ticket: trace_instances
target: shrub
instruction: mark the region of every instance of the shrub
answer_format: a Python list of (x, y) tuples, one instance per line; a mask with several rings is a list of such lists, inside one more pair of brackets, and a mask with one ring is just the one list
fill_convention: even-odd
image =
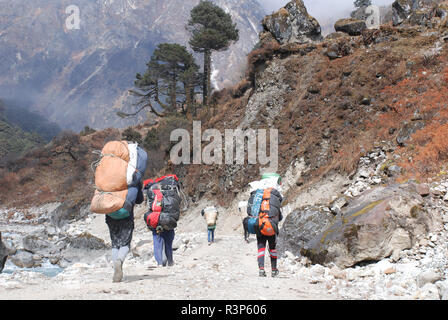
[(157, 129), (153, 128), (151, 128), (147, 133), (143, 141), (143, 147), (147, 150), (154, 150), (159, 148), (160, 146), (160, 141), (157, 133)]
[(128, 141), (137, 142), (138, 144), (142, 144), (142, 135), (138, 132), (133, 129), (131, 128), (133, 127), (129, 127), (123, 131), (122, 135), (122, 139)]
[(85, 126), (83, 130), (80, 133), (81, 136), (85, 136), (96, 132), (96, 130), (92, 128), (88, 127), (90, 126)]

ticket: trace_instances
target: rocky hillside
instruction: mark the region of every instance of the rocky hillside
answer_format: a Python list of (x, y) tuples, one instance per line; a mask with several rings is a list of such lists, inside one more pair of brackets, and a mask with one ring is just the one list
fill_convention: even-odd
[[(264, 19), (264, 30), (260, 35), (261, 47), (250, 53), (245, 79), (233, 88), (223, 90), (214, 95), (215, 105), (213, 114), (201, 114), (202, 129), (215, 128), (224, 133), (225, 128), (275, 128), (279, 130), (279, 172), (287, 178), (288, 202), (294, 203), (295, 197), (314, 184), (336, 174), (349, 178), (355, 172), (360, 158), (380, 143), (389, 143), (386, 168), (398, 168), (398, 175), (391, 175), (386, 182), (403, 181), (412, 177), (423, 180), (444, 172), (444, 139), (428, 140), (433, 132), (443, 131), (444, 112), (442, 107), (446, 92), (444, 84), (447, 72), (445, 65), (447, 31), (436, 11), (432, 20), (440, 23), (429, 26), (408, 22), (395, 26), (383, 25), (379, 30), (364, 30), (360, 36), (350, 36), (338, 31), (319, 41), (319, 25), (308, 13), (286, 6), (282, 16), (277, 13)], [(223, 203), (231, 201), (253, 180), (258, 177), (260, 165), (202, 166), (166, 166), (164, 171), (173, 171), (184, 179), (197, 182), (187, 185), (187, 192), (194, 203), (204, 197), (214, 198), (218, 195)], [(301, 43), (285, 41), (278, 30), (303, 34)], [(80, 139), (97, 139), (94, 148), (100, 148), (109, 131), (104, 131)], [(168, 152), (165, 147), (161, 155), (159, 169), (166, 164)], [(293, 29), (275, 28), (294, 20)], [(151, 127), (142, 125), (138, 129), (144, 137)], [(180, 123), (166, 121), (165, 129)], [(314, 26), (304, 32), (301, 25)], [(165, 131), (158, 141), (168, 138)], [(119, 130), (113, 134), (119, 136)], [(90, 146), (84, 143), (89, 151)]]
[[(161, 42), (188, 43), (189, 35), (185, 28), (191, 10), (200, 0), (158, 0), (80, 1), (76, 3), (80, 13), (80, 29), (67, 29), (66, 20), (71, 16), (65, 11), (73, 2), (66, 0), (48, 0), (28, 1), (0, 1), (0, 54), (2, 58), (0, 65), (0, 97), (14, 101), (26, 99), (34, 103), (32, 109), (40, 112), (64, 128), (69, 128), (78, 132), (87, 125), (101, 130), (110, 126), (121, 127), (135, 123), (140, 119), (122, 120), (115, 115), (118, 110), (132, 108), (132, 100), (127, 94), (127, 90), (132, 87), (136, 72), (143, 72), (154, 48)], [(214, 56), (214, 81), (218, 87), (239, 81), (246, 55), (258, 41), (259, 22), (265, 14), (257, 1), (216, 0), (216, 3), (231, 13), (241, 31), (240, 41), (226, 52)]]

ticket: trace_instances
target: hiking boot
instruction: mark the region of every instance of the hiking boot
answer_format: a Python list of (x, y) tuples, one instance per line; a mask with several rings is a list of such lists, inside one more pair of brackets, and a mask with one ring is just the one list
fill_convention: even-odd
[(123, 278), (123, 273), (122, 269), (123, 261), (122, 261), (119, 259), (114, 262), (114, 270), (113, 281), (114, 283), (121, 282)]
[(275, 270), (272, 270), (271, 276), (273, 277), (277, 277), (279, 274), (279, 270), (277, 269), (273, 269)]
[(264, 269), (260, 269), (259, 272), (259, 276), (262, 277), (266, 277), (267, 276), (265, 270)]

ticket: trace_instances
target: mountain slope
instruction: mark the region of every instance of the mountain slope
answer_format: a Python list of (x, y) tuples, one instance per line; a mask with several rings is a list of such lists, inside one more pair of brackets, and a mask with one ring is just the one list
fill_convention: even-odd
[[(130, 108), (131, 101), (126, 92), (132, 86), (136, 72), (144, 72), (148, 61), (156, 45), (161, 42), (175, 42), (186, 45), (190, 34), (184, 29), (191, 10), (200, 0), (133, 0), (98, 1), (83, 0), (76, 2), (80, 12), (80, 29), (68, 30), (65, 21), (70, 16), (64, 12), (73, 1), (65, 0), (20, 1), (0, 1), (0, 54), (2, 58), (0, 65), (0, 96), (14, 101), (18, 98), (34, 101), (33, 109), (38, 110), (62, 127), (79, 131), (86, 125), (100, 129), (112, 126), (121, 127), (134, 123), (139, 119), (122, 120), (115, 115), (119, 108)], [(215, 82), (221, 87), (223, 83), (239, 81), (241, 69), (241, 63), (258, 40), (259, 22), (265, 13), (257, 1), (218, 0), (214, 1), (231, 13), (241, 32), (240, 41), (228, 51), (214, 56)]]
[(44, 139), (37, 134), (24, 131), (19, 127), (12, 124), (7, 121), (2, 113), (0, 109), (0, 162), (8, 159), (12, 159), (23, 155), (27, 152), (34, 148), (41, 147), (44, 145)]

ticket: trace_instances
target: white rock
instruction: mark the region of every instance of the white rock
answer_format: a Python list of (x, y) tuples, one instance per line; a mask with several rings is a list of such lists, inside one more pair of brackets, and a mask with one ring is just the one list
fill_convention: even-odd
[(414, 262), (416, 261), (412, 262), (411, 262), (403, 264), (396, 264), (395, 267), (397, 271), (411, 277), (416, 277), (421, 271), (418, 262)]
[(448, 280), (444, 280), (446, 281), (440, 281), (436, 283), (437, 288), (438, 286), (439, 291), (439, 295), (441, 298), (441, 300), (448, 300)]
[(439, 291), (436, 285), (432, 283), (427, 283), (421, 288), (419, 297), (423, 300), (440, 300)]
[(381, 274), (385, 272), (384, 271), (395, 266), (395, 264), (393, 264), (387, 260), (385, 259), (383, 259), (372, 266), (374, 271)]
[(427, 284), (432, 284), (441, 279), (442, 277), (439, 273), (433, 270), (428, 270), (420, 273), (417, 277), (417, 285), (420, 287), (422, 287), (426, 285)]
[(310, 273), (314, 275), (315, 276), (324, 276), (325, 274), (326, 268), (324, 266), (317, 264), (318, 265), (313, 265), (310, 269)]
[(359, 177), (364, 178), (368, 178), (370, 175), (367, 169), (363, 168), (361, 169), (360, 169), (359, 173)]

